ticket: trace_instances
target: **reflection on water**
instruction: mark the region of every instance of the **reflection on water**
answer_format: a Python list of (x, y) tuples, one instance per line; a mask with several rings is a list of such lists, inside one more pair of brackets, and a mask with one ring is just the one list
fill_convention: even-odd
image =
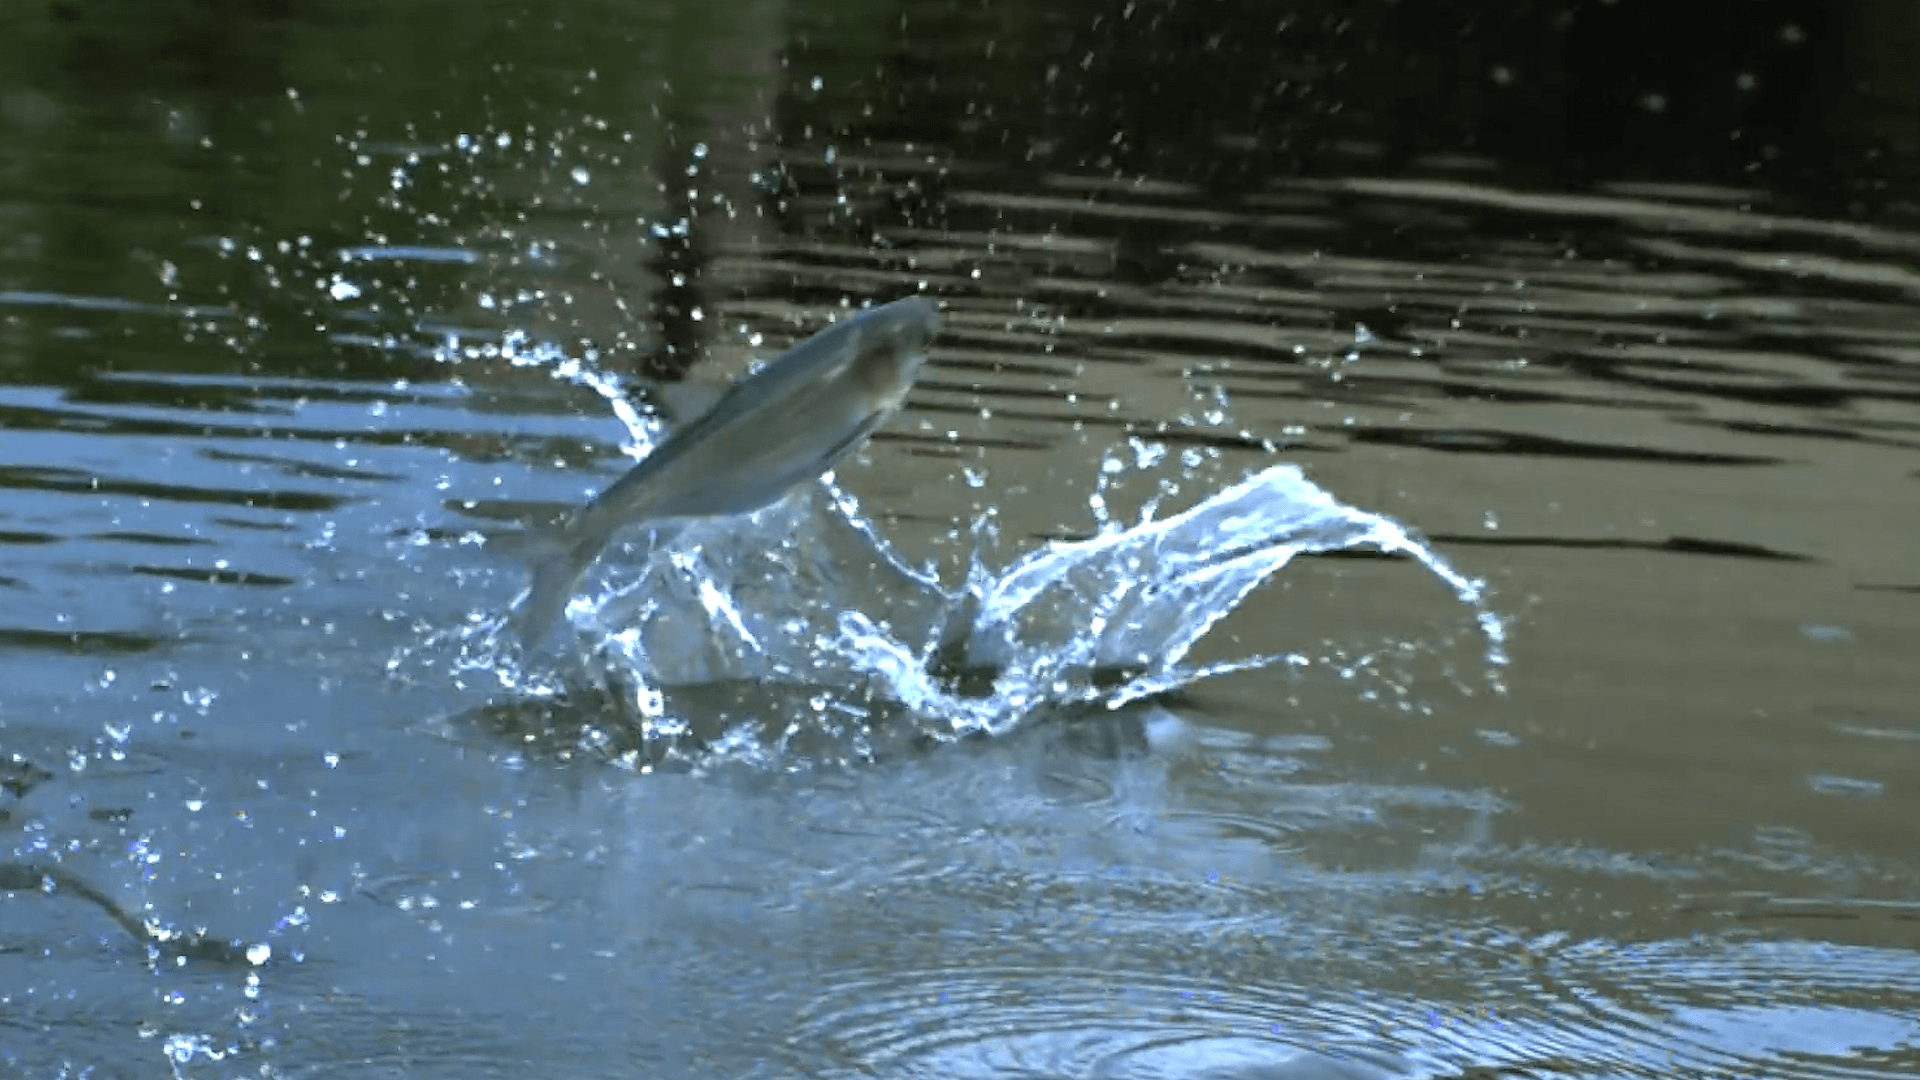
[[(1628, 2), (1516, 13), (1481, 3), (1261, 6), (760, 4), (750, 12), (576, 1), (553, 10), (161, 5), (144, 37), (69, 4), (24, 13), (0, 52), (0, 911), (0, 1060), (20, 1075), (717, 1076), (1345, 1077), (1898, 1076), (1920, 1069), (1920, 866), (1913, 855), (1920, 439), (1913, 108), (1908, 4), (1767, 0), (1737, 22)], [(523, 666), (497, 656), (489, 632), (522, 582), (513, 536), (605, 485), (652, 442), (663, 383), (729, 378), (850, 306), (923, 290), (943, 300), (947, 325), (905, 413), (835, 476), (748, 520), (704, 523), (663, 544), (637, 532), (590, 582), (567, 654)]]

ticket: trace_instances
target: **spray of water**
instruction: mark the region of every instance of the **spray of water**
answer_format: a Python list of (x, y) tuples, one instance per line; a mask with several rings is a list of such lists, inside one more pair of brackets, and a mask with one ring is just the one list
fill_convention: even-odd
[[(826, 734), (857, 755), (877, 725), (904, 725), (933, 740), (1000, 731), (1057, 707), (1112, 708), (1229, 672), (1308, 661), (1295, 653), (1255, 653), (1202, 664), (1188, 659), (1198, 642), (1297, 555), (1366, 548), (1416, 561), (1450, 590), (1483, 635), (1486, 678), (1496, 687), (1505, 659), (1505, 625), (1489, 606), (1483, 584), (1458, 572), (1399, 523), (1341, 503), (1291, 464), (1269, 464), (1179, 512), (1159, 518), (1160, 497), (1147, 501), (1135, 522), (1123, 525), (1106, 510), (1111, 487), (1163, 465), (1164, 447), (1136, 438), (1113, 449), (1098, 466), (1094, 536), (1042, 544), (998, 566), (984, 552), (997, 541), (989, 515), (974, 523), (966, 569), (952, 581), (898, 549), (832, 476), (746, 518), (692, 522), (640, 535), (609, 559), (567, 613), (573, 647), (563, 668), (535, 667), (511, 654), (501, 637), (499, 613), (477, 618), (463, 632), (462, 662), (528, 699), (560, 699), (589, 690), (599, 717), (633, 728), (641, 744), (686, 743), (701, 722), (677, 706), (691, 688), (731, 687), (723, 720), (699, 741), (701, 752), (748, 760), (776, 758)], [(501, 355), (597, 392), (628, 427), (634, 456), (644, 455), (659, 434), (652, 419), (634, 410), (620, 381), (553, 348), (508, 341)]]

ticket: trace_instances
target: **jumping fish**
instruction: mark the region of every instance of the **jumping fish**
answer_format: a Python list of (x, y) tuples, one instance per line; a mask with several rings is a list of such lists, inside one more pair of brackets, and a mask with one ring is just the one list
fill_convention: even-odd
[(531, 543), (532, 577), (511, 618), (512, 631), (527, 649), (537, 646), (557, 622), (581, 578), (620, 529), (637, 523), (746, 514), (773, 504), (799, 485), (822, 475), (859, 447), (902, 406), (941, 322), (935, 301), (916, 295), (862, 311), (823, 330), (733, 384), (710, 408), (669, 433), (667, 439), (618, 480)]

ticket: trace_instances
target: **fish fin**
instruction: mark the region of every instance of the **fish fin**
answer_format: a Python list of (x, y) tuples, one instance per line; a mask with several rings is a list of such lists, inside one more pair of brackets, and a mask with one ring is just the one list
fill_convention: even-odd
[(519, 598), (509, 618), (509, 628), (524, 648), (531, 650), (540, 645), (560, 620), (581, 578), (598, 555), (599, 545), (572, 540), (562, 531), (545, 536), (527, 538), (520, 546), (519, 557), (531, 567), (529, 586)]
[[(513, 555), (531, 568), (528, 588), (517, 599), (507, 625), (522, 647), (531, 651), (544, 642), (577, 590), (579, 582), (605, 548), (606, 540), (597, 538), (579, 539), (563, 529), (532, 530), (515, 535)], [(657, 519), (645, 523), (655, 546), (667, 544), (690, 523), (690, 519)]]

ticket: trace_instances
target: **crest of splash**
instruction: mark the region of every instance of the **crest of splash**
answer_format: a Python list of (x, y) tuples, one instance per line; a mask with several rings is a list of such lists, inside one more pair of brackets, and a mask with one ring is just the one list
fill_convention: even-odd
[(1308, 480), (1297, 466), (1282, 464), (1267, 467), (1175, 516), (1122, 529), (1105, 520), (1101, 533), (1087, 540), (1050, 543), (994, 575), (976, 563), (965, 597), (976, 607), (964, 644), (968, 661), (1019, 674), (1004, 690), (1015, 707), (1030, 705), (1032, 695), (1057, 695), (1068, 673), (1109, 669), (1135, 673), (1126, 682), (1101, 694), (1114, 706), (1209, 676), (1273, 663), (1286, 657), (1258, 655), (1201, 668), (1184, 663), (1191, 649), (1258, 586), (1298, 554), (1364, 547), (1411, 557), (1446, 583), (1475, 614), (1486, 639), (1489, 667), (1504, 666), (1504, 624), (1486, 606), (1481, 583), (1462, 576), (1399, 525), (1383, 517), (1345, 506)]
[[(1201, 666), (1187, 657), (1209, 631), (1298, 554), (1367, 548), (1411, 558), (1431, 572), (1469, 609), (1483, 636), (1490, 681), (1505, 663), (1505, 624), (1487, 605), (1482, 582), (1463, 576), (1396, 522), (1341, 503), (1292, 465), (1275, 463), (1182, 511), (1156, 520), (1157, 498), (1130, 527), (1109, 518), (1099, 493), (1092, 499), (1100, 530), (1088, 539), (1049, 542), (996, 569), (980, 552), (992, 528), (976, 522), (967, 570), (953, 583), (898, 550), (832, 475), (755, 514), (659, 527), (604, 560), (595, 587), (568, 607), (568, 618), (586, 646), (588, 676), (615, 693), (648, 735), (672, 739), (689, 727), (667, 709), (665, 693), (679, 687), (727, 684), (805, 688), (822, 724), (874, 716), (879, 702), (905, 708), (925, 734), (941, 737), (1002, 730), (1047, 706), (1102, 704), (1113, 707), (1221, 674), (1299, 660), (1287, 654), (1254, 654)], [(642, 457), (658, 438), (653, 420), (632, 407), (619, 380), (555, 349), (508, 341), (506, 358), (545, 367), (559, 380), (590, 388), (606, 400), (632, 434), (631, 456)], [(1130, 454), (1117, 451), (1100, 465), (1099, 492), (1128, 471), (1146, 472), (1163, 457), (1163, 449), (1134, 439)], [(561, 688), (488, 656), (502, 682), (544, 696)], [(954, 669), (981, 676), (962, 693)], [(490, 637), (501, 620), (489, 618), (476, 627)]]
[[(1400, 526), (1385, 518), (1343, 505), (1290, 464), (1268, 466), (1181, 513), (1124, 528), (1109, 522), (1091, 539), (1050, 542), (998, 569), (988, 566), (976, 542), (964, 579), (951, 585), (899, 552), (832, 478), (750, 518), (699, 522), (655, 539), (635, 565), (613, 571), (618, 584), (568, 612), (591, 646), (603, 687), (617, 688), (641, 721), (669, 734), (685, 729), (665, 712), (662, 688), (729, 683), (832, 688), (833, 702), (813, 699), (821, 721), (883, 701), (905, 708), (923, 733), (939, 737), (1002, 730), (1046, 707), (1093, 704), (1113, 707), (1213, 676), (1299, 659), (1285, 654), (1255, 654), (1203, 665), (1187, 662), (1192, 648), (1259, 586), (1298, 554), (1367, 547), (1412, 558), (1441, 580), (1475, 614), (1490, 671), (1505, 665), (1503, 622), (1486, 606), (1481, 583), (1462, 576)], [(956, 670), (982, 674), (981, 685), (962, 693)]]

